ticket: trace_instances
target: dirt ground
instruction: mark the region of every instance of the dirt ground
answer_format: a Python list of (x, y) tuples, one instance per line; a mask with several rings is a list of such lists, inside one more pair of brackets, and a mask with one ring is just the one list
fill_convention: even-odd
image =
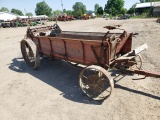
[[(140, 80), (131, 80), (136, 77), (136, 75), (132, 76), (121, 76), (115, 79), (115, 88), (113, 93), (110, 98), (102, 102), (92, 100), (85, 95), (80, 89), (78, 81), (79, 74), (82, 69), (73, 66), (65, 62), (55, 60), (51, 61), (43, 59), (39, 70), (32, 70), (27, 66), (22, 58), (20, 47), (20, 42), (24, 37), (27, 27), (23, 27), (19, 28), (0, 28), (0, 120), (160, 120), (160, 78), (148, 78)], [(62, 30), (70, 31), (103, 32), (108, 31), (102, 27), (109, 25), (115, 25), (120, 24), (127, 32), (139, 33), (139, 35), (133, 37), (133, 49), (144, 43), (148, 43), (148, 50), (142, 53), (143, 61), (143, 70), (160, 71), (160, 24), (156, 23), (156, 19), (140, 19), (118, 20), (106, 20), (102, 18), (96, 18), (98, 19), (84, 20), (80, 20), (68, 22), (58, 22)], [(53, 21), (47, 24), (54, 24)], [(123, 77), (123, 79), (119, 78)]]

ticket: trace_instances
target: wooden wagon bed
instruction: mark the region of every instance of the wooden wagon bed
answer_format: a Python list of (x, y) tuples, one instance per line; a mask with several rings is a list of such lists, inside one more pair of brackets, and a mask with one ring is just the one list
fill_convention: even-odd
[(28, 36), (36, 43), (39, 53), (55, 58), (63, 59), (65, 60), (83, 64), (88, 65), (94, 64), (97, 65), (106, 66), (104, 65), (109, 65), (111, 60), (113, 60), (117, 54), (124, 54), (130, 51), (131, 49), (132, 38), (132, 34), (127, 34), (126, 32), (118, 33), (112, 33), (106, 32), (108, 33), (92, 32), (83, 32), (65, 31), (61, 31), (61, 33), (55, 36), (54, 37), (50, 35), (51, 31), (48, 27), (48, 29), (43, 28), (43, 32), (41, 32), (41, 29), (35, 28), (33, 29), (28, 29)]

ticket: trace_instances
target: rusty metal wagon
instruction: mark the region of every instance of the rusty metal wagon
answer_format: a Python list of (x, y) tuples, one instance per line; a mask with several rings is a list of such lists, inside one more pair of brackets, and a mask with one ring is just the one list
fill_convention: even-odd
[[(54, 59), (59, 59), (64, 60), (69, 62), (73, 62), (77, 64), (81, 64), (86, 66), (82, 71), (79, 76), (79, 83), (82, 90), (86, 95), (95, 100), (100, 100), (108, 98), (111, 94), (113, 90), (114, 86), (114, 82), (108, 71), (113, 69), (131, 73), (140, 74), (146, 76), (155, 77), (160, 78), (160, 74), (148, 72), (141, 70), (142, 60), (140, 54), (143, 50), (147, 49), (147, 45), (145, 44), (141, 46), (134, 50), (131, 50), (133, 33), (128, 33), (124, 30), (120, 33), (112, 33), (109, 31), (105, 33), (97, 32), (80, 32), (66, 31), (62, 31), (57, 23), (52, 26), (48, 26), (35, 28), (28, 28), (27, 33), (25, 37), (21, 42), (21, 51), (24, 59), (28, 66), (33, 69), (37, 69), (40, 65), (40, 57), (47, 56)], [(106, 26), (106, 28), (110, 30), (115, 29), (119, 29), (119, 26)]]

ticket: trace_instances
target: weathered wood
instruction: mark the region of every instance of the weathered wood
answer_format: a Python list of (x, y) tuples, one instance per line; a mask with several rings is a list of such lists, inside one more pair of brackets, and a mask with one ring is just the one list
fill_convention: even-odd
[(148, 49), (148, 48), (147, 44), (144, 44), (142, 45), (137, 48), (133, 50), (133, 55), (136, 55), (147, 49)]
[(128, 59), (129, 60), (135, 57), (135, 56), (148, 48), (147, 45), (148, 44), (144, 44), (142, 45), (137, 48), (133, 50), (118, 58), (115, 60), (123, 60)]

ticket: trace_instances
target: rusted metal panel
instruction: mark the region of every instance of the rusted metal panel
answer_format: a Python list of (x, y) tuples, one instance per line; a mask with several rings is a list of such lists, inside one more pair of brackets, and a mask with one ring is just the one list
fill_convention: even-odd
[[(84, 52), (85, 50), (84, 54), (86, 63), (96, 63), (97, 61), (94, 55), (94, 54), (91, 49), (91, 46), (98, 46), (99, 45), (100, 47), (100, 43), (91, 42), (83, 41), (84, 47)], [(97, 49), (96, 51), (98, 51)], [(98, 52), (98, 54), (99, 54), (99, 53)]]
[[(98, 64), (97, 60), (91, 48), (91, 47), (95, 48), (95, 51), (98, 57), (102, 57), (102, 56), (103, 52), (102, 54), (102, 49), (105, 49), (103, 47), (109, 48), (107, 47), (109, 47), (107, 42), (104, 42), (104, 46), (102, 46), (101, 47), (101, 42), (99, 41), (83, 41), (84, 44), (85, 58), (86, 63), (89, 63)], [(109, 58), (110, 53), (109, 55), (109, 49), (107, 49), (106, 55), (103, 56), (104, 58), (100, 61), (102, 65), (103, 64), (106, 63), (104, 64), (109, 64), (109, 60), (110, 56)]]
[[(121, 52), (126, 53), (130, 52), (132, 47), (132, 34), (129, 34), (127, 35), (128, 37), (125, 43), (126, 44), (124, 44), (122, 49)], [(122, 39), (123, 39), (123, 38), (122, 37)]]
[(116, 51), (117, 54), (121, 52), (126, 53), (130, 51), (131, 51), (132, 41), (132, 34), (127, 34), (127, 35), (120, 38), (121, 40), (118, 45)]

